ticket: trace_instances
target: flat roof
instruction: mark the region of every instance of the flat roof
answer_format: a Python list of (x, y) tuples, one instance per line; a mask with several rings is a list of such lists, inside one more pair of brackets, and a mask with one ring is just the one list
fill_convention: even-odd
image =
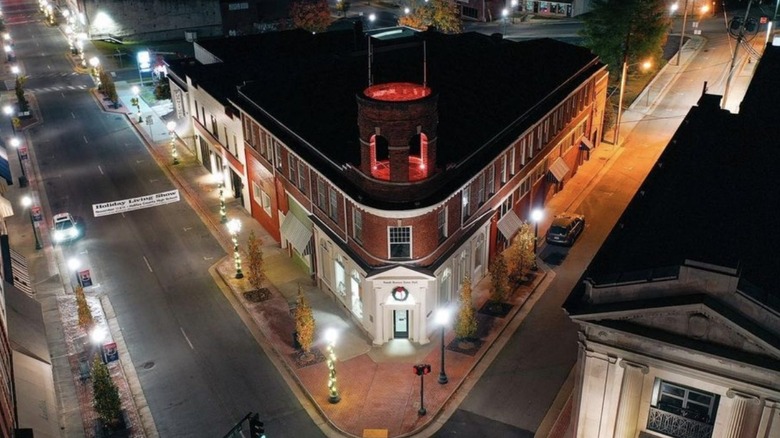
[[(225, 95), (352, 197), (371, 207), (395, 210), (414, 208), (442, 201), (485, 166), (585, 80), (604, 67), (588, 49), (549, 39), (515, 42), (475, 33), (449, 35), (436, 32), (411, 32), (407, 29), (386, 39), (371, 38), (373, 58), (371, 69), (374, 85), (390, 82), (424, 84), (438, 97), (439, 114), (436, 181), (423, 190), (401, 190), (397, 198), (377, 197), (355, 185), (343, 170), (346, 164), (358, 167), (360, 156), (356, 97), (369, 86), (367, 37), (360, 29), (313, 34), (299, 30), (199, 41), (199, 45), (224, 62), (187, 70), (187, 75), (217, 77), (204, 71), (231, 69), (243, 71), (235, 84), (239, 96)], [(202, 81), (204, 87), (209, 88), (209, 81)]]

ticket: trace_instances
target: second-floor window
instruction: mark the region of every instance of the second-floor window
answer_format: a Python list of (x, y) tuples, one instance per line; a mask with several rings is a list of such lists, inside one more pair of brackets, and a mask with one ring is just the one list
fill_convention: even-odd
[(212, 115), (211, 118), (211, 132), (214, 136), (218, 138), (219, 136), (218, 128), (217, 123), (216, 117)]
[(704, 438), (708, 438), (712, 436), (719, 403), (719, 396), (708, 392), (661, 380), (655, 379), (647, 427), (650, 430), (674, 437), (685, 437), (692, 436)]
[(507, 182), (507, 156), (506, 154), (501, 157), (500, 167), (501, 165), (500, 172), (500, 182), (502, 186)]
[(446, 239), (447, 235), (447, 207), (443, 207), (445, 208), (440, 209), (437, 215), (437, 219), (438, 241), (441, 243)]
[(317, 178), (317, 205), (322, 211), (326, 211), (327, 205), (327, 195), (324, 180)]
[(357, 208), (353, 208), (353, 237), (356, 242), (362, 243), (362, 213)]
[(389, 253), (391, 259), (406, 259), (411, 258), (411, 247), (412, 243), (411, 238), (411, 227), (391, 227), (388, 229), (389, 237)]
[(290, 154), (289, 156), (288, 154), (288, 173), (289, 179), (292, 184), (297, 184), (297, 166), (295, 158)]
[(328, 213), (331, 219), (338, 222), (338, 199), (337, 192), (332, 188), (330, 188), (329, 193), (329, 208)]
[(305, 194), (307, 190), (307, 184), (306, 169), (303, 161), (298, 160), (298, 186), (300, 190)]
[(278, 169), (283, 167), (282, 161), (281, 144), (274, 140), (273, 144), (275, 157), (275, 165)]
[(462, 220), (465, 221), (470, 215), (469, 195), (470, 191), (470, 186), (463, 187), (461, 203), (462, 215)]

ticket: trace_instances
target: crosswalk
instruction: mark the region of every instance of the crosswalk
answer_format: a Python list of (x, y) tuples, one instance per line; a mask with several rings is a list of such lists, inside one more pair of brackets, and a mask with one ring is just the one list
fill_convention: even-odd
[[(41, 87), (37, 87), (25, 88), (25, 91), (28, 92), (37, 94), (51, 92), (73, 91), (80, 90), (85, 90), (91, 88), (86, 85), (63, 85), (61, 86)], [(15, 89), (15, 81), (11, 80), (5, 80), (4, 83), (5, 87), (5, 91), (10, 91)]]

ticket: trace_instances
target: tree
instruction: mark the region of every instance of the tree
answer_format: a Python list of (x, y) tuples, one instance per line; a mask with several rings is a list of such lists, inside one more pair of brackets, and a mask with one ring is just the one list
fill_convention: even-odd
[(625, 55), (630, 65), (646, 58), (653, 59), (655, 66), (660, 58), (667, 38), (670, 21), (666, 2), (662, 0), (591, 0), (592, 11), (583, 17), (584, 25), (581, 34), (584, 38), (584, 45), (590, 49), (606, 63), (613, 79), (618, 77)]
[(295, 27), (304, 29), (311, 32), (322, 32), (326, 30), (331, 23), (332, 19), (329, 6), (326, 0), (303, 0), (292, 3), (290, 13), (293, 23)]
[(29, 104), (25, 96), (24, 87), (27, 77), (20, 75), (16, 77), (15, 86), (15, 93), (17, 98), (18, 108), (20, 112), (25, 112), (29, 110)]
[(299, 285), (298, 291), (297, 306), (295, 312), (295, 318), (297, 337), (299, 343), (304, 353), (309, 353), (312, 344), (314, 339), (315, 329), (315, 321), (312, 310), (307, 301)]
[(93, 378), (93, 395), (94, 399), (93, 404), (99, 418), (108, 426), (115, 426), (119, 419), (121, 414), (121, 403), (117, 386), (112, 379), (108, 368), (103, 362), (100, 357), (96, 356), (93, 361), (93, 368), (92, 372)]
[(462, 32), (462, 23), (458, 8), (455, 3), (448, 0), (431, 0), (414, 7), (410, 13), (399, 18), (398, 25), (405, 26), (424, 31), (430, 27), (434, 27), (441, 32), (448, 33), (458, 33)]
[(459, 299), (459, 308), (455, 323), (454, 331), (458, 339), (471, 339), (476, 335), (477, 329), (477, 322), (474, 308), (472, 305), (472, 291), (470, 279), (467, 276), (464, 281)]
[(534, 265), (536, 260), (536, 256), (534, 252), (534, 241), (536, 237), (532, 228), (528, 222), (524, 221), (521, 225), (510, 246), (507, 252), (508, 263), (507, 264), (508, 276), (514, 280), (524, 280)]
[(84, 291), (82, 286), (77, 286), (74, 291), (77, 304), (78, 322), (79, 326), (86, 331), (89, 332), (93, 325), (93, 318), (88, 304), (85, 297)]
[(162, 100), (171, 99), (171, 94), (170, 85), (167, 79), (162, 80), (158, 81), (155, 87), (154, 92), (155, 98), (158, 100)]
[(508, 270), (504, 254), (499, 254), (494, 261), (490, 271), (491, 275), (491, 285), (490, 300), (496, 303), (505, 301), (509, 291)]
[(248, 238), (247, 249), (247, 262), (248, 280), (254, 289), (260, 289), (265, 279), (263, 254), (261, 246), (262, 244), (262, 240), (256, 237), (254, 231), (251, 231)]
[(346, 17), (347, 12), (348, 12), (351, 6), (351, 2), (344, 0), (337, 0), (336, 3), (336, 10), (342, 13), (342, 16)]

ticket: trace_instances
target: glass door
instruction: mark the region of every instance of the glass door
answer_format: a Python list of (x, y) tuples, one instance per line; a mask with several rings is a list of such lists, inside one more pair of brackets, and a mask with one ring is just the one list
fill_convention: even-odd
[(408, 323), (408, 318), (409, 310), (393, 310), (394, 316), (394, 339), (408, 339), (408, 330), (409, 332)]

